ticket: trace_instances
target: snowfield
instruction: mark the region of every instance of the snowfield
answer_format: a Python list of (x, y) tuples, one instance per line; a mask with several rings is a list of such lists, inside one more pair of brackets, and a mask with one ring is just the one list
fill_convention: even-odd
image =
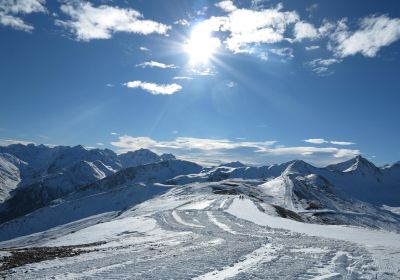
[(361, 156), (320, 169), (300, 160), (268, 166), (251, 167), (238, 162), (207, 168), (191, 162), (177, 159), (171, 154), (159, 155), (144, 149), (119, 155), (110, 150), (88, 150), (81, 146), (71, 147), (52, 147), (18, 144), (0, 148), (0, 278), (9, 279), (239, 279), (400, 279), (400, 163), (377, 167)]
[[(196, 183), (188, 186), (172, 188), (167, 192), (116, 214), (112, 211), (102, 215), (101, 219), (97, 216), (86, 218), (80, 224), (86, 224), (85, 228), (78, 227), (76, 222), (53, 228), (49, 231), (36, 233), (1, 242), (2, 255), (9, 254), (13, 246), (46, 247), (76, 246), (75, 250), (84, 250), (85, 252), (72, 257), (56, 258), (17, 267), (8, 271), (6, 275), (7, 279), (400, 279), (400, 235), (396, 233), (350, 226), (310, 224), (280, 217), (270, 204), (260, 202), (248, 196), (241, 200), (238, 195), (213, 193), (210, 189), (215, 183)], [(250, 182), (235, 183), (237, 187), (242, 187)], [(88, 219), (95, 219), (96, 223), (88, 223)]]

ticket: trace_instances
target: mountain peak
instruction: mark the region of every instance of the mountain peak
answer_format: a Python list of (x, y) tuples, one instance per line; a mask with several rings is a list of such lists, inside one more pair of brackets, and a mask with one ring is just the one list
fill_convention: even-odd
[(313, 169), (315, 169), (315, 167), (302, 160), (294, 160), (287, 163), (289, 164), (288, 166), (284, 172), (287, 174), (290, 173), (302, 173), (306, 174), (313, 173)]
[(121, 162), (123, 167), (125, 168), (129, 167), (133, 167), (146, 164), (154, 163), (162, 161), (161, 157), (155, 153), (150, 150), (141, 148), (143, 149), (132, 151), (118, 155), (118, 157)]
[(368, 170), (378, 170), (378, 168), (371, 162), (362, 156), (361, 155), (357, 155), (357, 156), (349, 160), (336, 164), (330, 165), (326, 167), (327, 169), (336, 171), (345, 172), (354, 172), (359, 170), (360, 171), (364, 173)]
[(236, 168), (245, 167), (247, 166), (239, 161), (235, 161), (233, 162), (232, 162), (220, 164), (220, 166), (229, 167)]

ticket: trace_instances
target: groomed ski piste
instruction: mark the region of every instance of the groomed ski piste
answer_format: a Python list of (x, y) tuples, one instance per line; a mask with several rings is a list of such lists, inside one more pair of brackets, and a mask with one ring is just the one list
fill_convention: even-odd
[[(393, 232), (352, 226), (305, 223), (279, 216), (274, 206), (245, 193), (243, 200), (236, 194), (211, 192), (208, 187), (214, 183), (194, 183), (189, 185), (174, 187), (166, 186), (167, 191), (146, 201), (120, 211), (112, 211), (92, 216), (47, 230), (1, 242), (1, 256), (7, 256), (16, 247), (34, 251), (38, 248), (65, 248), (78, 252), (72, 256), (58, 257), (14, 267), (2, 275), (7, 279), (315, 279), (400, 279), (400, 234)], [(239, 187), (252, 182), (234, 181), (225, 183)], [(57, 211), (50, 208), (41, 212), (43, 218), (45, 211)], [(289, 197), (282, 197), (286, 204)], [(79, 203), (73, 207), (79, 209)], [(33, 212), (31, 219), (36, 219)]]

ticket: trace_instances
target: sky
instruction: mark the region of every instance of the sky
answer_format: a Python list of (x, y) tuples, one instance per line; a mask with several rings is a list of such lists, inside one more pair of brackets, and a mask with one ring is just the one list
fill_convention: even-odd
[(286, 1), (238, 0), (234, 1), (180, 0), (83, 1), (79, 0), (0, 0), (0, 144), (25, 143), (56, 145), (84, 145), (89, 148), (108, 148), (120, 153), (145, 147), (159, 153), (170, 152), (181, 158), (209, 164), (239, 160), (249, 164), (262, 165), (300, 159), (321, 166), (346, 160), (360, 154), (378, 165), (400, 161), (400, 78), (400, 2), (396, 0), (362, 0)]

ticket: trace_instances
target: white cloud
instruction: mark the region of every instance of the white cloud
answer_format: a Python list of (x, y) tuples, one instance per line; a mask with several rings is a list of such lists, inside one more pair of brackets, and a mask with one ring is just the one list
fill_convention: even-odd
[(326, 59), (318, 58), (319, 59), (315, 59), (305, 64), (311, 67), (313, 71), (319, 75), (324, 76), (329, 75), (333, 73), (334, 72), (330, 71), (329, 66), (342, 62), (342, 60), (334, 58), (330, 58)]
[(112, 135), (119, 135), (119, 133), (113, 132), (109, 133)]
[(285, 40), (284, 34), (288, 26), (298, 21), (299, 17), (295, 11), (283, 12), (281, 3), (274, 8), (256, 10), (241, 8), (231, 9), (227, 16), (212, 17), (198, 24), (204, 28), (211, 31), (222, 31), (223, 33), (228, 35), (225, 39), (224, 43), (228, 49), (235, 53), (251, 53), (252, 46), (259, 44), (273, 43), (277, 43)]
[(338, 145), (352, 145), (357, 144), (353, 142), (339, 141), (330, 141), (331, 144)]
[(44, 5), (45, 5), (45, 0), (11, 0), (13, 1), (7, 0), (2, 0), (0, 3), (0, 25), (7, 26), (20, 31), (30, 32), (35, 28), (31, 25), (27, 23), (19, 16), (34, 13), (43, 13), (47, 12), (47, 10)]
[(184, 26), (188, 26), (190, 24), (188, 20), (184, 19), (182, 19), (175, 21), (174, 24)]
[(226, 83), (227, 87), (232, 88), (236, 86), (238, 84), (234, 83), (236, 82), (231, 81), (227, 82), (227, 85)]
[(125, 135), (119, 137), (117, 141), (111, 142), (111, 145), (117, 148), (119, 153), (145, 148), (161, 153), (169, 152), (174, 154), (181, 158), (202, 163), (215, 163), (236, 160), (257, 164), (266, 164), (266, 161), (283, 161), (295, 158), (305, 158), (314, 163), (330, 163), (353, 157), (361, 153), (359, 150), (345, 149), (341, 149), (333, 147), (297, 147), (275, 146), (277, 141), (244, 141), (242, 138), (234, 140), (224, 139), (215, 139), (188, 137), (176, 137), (175, 139), (167, 141), (158, 141), (148, 137), (134, 137)]
[(371, 16), (363, 18), (360, 22), (360, 28), (353, 32), (349, 31), (345, 20), (340, 22), (336, 30), (331, 37), (332, 37), (333, 42), (331, 47), (336, 56), (343, 58), (345, 57), (354, 55), (359, 53), (367, 57), (375, 57), (381, 48), (387, 46), (400, 39), (400, 18), (390, 18), (384, 14), (380, 16)]
[(154, 33), (161, 34), (166, 34), (170, 27), (170, 26), (154, 21), (143, 19), (143, 15), (139, 12), (135, 10), (109, 6), (107, 5), (101, 5), (95, 8), (90, 2), (77, 1), (72, 2), (61, 5), (61, 11), (72, 19), (66, 21), (58, 20), (57, 19), (56, 24), (66, 27), (73, 33), (74, 33), (77, 40), (88, 41), (95, 39), (108, 39), (112, 37), (113, 33), (120, 32), (136, 33), (146, 35)]
[(293, 49), (291, 48), (287, 48), (281, 48), (271, 49), (268, 51), (279, 56), (283, 57), (287, 59), (291, 59), (294, 58), (293, 51)]
[(104, 146), (104, 143), (99, 142), (97, 143), (95, 144), (99, 146)]
[(114, 87), (116, 85), (109, 83), (108, 83), (104, 86), (109, 87)]
[(311, 46), (307, 46), (306, 45), (305, 50), (309, 51), (316, 50), (320, 48), (321, 47), (317, 45), (313, 45)]
[(296, 23), (294, 27), (294, 36), (296, 41), (301, 41), (304, 39), (311, 39), (311, 40), (315, 39), (319, 37), (319, 33), (317, 29), (312, 24), (302, 21), (300, 21)]
[(210, 67), (206, 65), (197, 65), (197, 66), (190, 69), (192, 75), (201, 76), (212, 76), (216, 75), (216, 73), (213, 68)]
[(193, 78), (192, 77), (184, 76), (176, 76), (172, 78), (175, 80), (192, 80)]
[(331, 154), (333, 157), (338, 158), (350, 158), (356, 156), (360, 154), (360, 150), (340, 149), (332, 147), (320, 148), (322, 147), (279, 147), (281, 148), (277, 148), (269, 150), (270, 153), (277, 155), (304, 155), (302, 156), (308, 155), (306, 156), (311, 155), (319, 153), (320, 154)]
[(141, 88), (141, 89), (149, 92), (154, 95), (170, 95), (175, 93), (181, 90), (182, 88), (183, 87), (178, 84), (174, 83), (170, 84), (159, 84), (146, 82), (138, 81), (133, 81), (123, 84), (129, 88)]
[(305, 142), (315, 144), (322, 144), (327, 143), (329, 142), (324, 139), (320, 138), (310, 138), (312, 139), (308, 139), (302, 140)]
[(333, 64), (339, 63), (342, 61), (340, 60), (335, 58), (323, 59), (319, 58), (314, 60), (308, 63), (309, 65), (314, 67), (321, 66), (329, 66)]
[(236, 10), (237, 10), (237, 8), (234, 4), (233, 1), (227, 0), (223, 1), (222, 1), (215, 4), (215, 6), (220, 8), (221, 9), (226, 12), (232, 12)]
[(207, 151), (230, 150), (241, 148), (252, 148), (259, 152), (264, 152), (272, 145), (276, 143), (276, 141), (267, 141), (253, 142), (239, 141), (237, 142), (226, 139), (209, 139), (205, 138), (183, 137), (178, 137), (171, 141), (157, 141), (147, 137), (133, 137), (126, 135), (119, 137), (119, 141), (111, 142), (112, 145), (121, 149), (120, 151), (136, 150), (142, 148), (146, 148), (155, 150), (164, 149), (179, 150), (177, 149), (190, 150), (200, 150), (205, 152)]
[(330, 143), (336, 145), (353, 145), (356, 143), (345, 141), (329, 141), (322, 138), (313, 138), (309, 139), (303, 140), (305, 142), (315, 144), (323, 144)]
[(177, 66), (173, 64), (165, 64), (160, 62), (152, 61), (147, 61), (149, 62), (144, 62), (136, 65), (137, 67), (141, 67), (144, 68), (149, 67), (153, 68), (153, 67), (165, 69), (168, 68), (177, 68)]
[(149, 48), (142, 46), (138, 48), (140, 49), (139, 50), (146, 52), (149, 52), (151, 50)]
[(8, 139), (0, 139), (0, 146), (6, 146), (14, 144), (23, 144), (21, 145), (36, 144), (33, 142), (21, 140), (9, 139)]

